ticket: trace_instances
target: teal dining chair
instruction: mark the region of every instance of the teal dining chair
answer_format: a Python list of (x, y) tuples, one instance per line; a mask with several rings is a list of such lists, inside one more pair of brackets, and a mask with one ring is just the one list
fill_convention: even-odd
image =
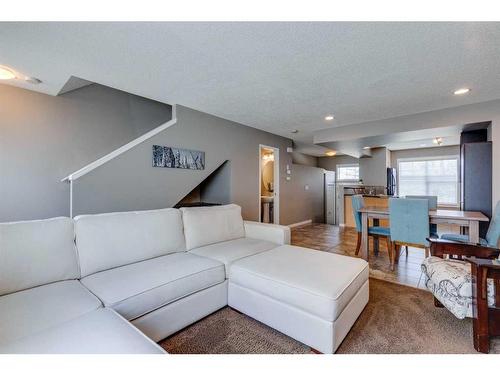
[[(362, 221), (362, 215), (360, 211), (364, 206), (364, 199), (362, 195), (352, 195), (352, 206), (355, 223), (356, 227), (357, 235), (357, 243), (356, 248), (355, 255), (358, 255), (361, 245)], [(368, 226), (368, 235), (374, 238), (382, 237), (386, 238), (390, 261), (392, 258), (392, 249), (390, 237), (390, 229), (386, 227), (378, 226)]]
[[(488, 230), (486, 234), (486, 238), (480, 238), (479, 245), (488, 247), (497, 248), (500, 237), (500, 200), (496, 205)], [(469, 239), (468, 235), (464, 235), (452, 233), (446, 233), (441, 235), (441, 239), (458, 242), (468, 243)]]
[(438, 205), (438, 198), (437, 196), (419, 195), (406, 195), (405, 198), (410, 199), (427, 199), (429, 202), (429, 210), (436, 210)]
[(429, 202), (427, 199), (389, 198), (389, 204), (390, 226), (390, 236), (394, 255), (391, 262), (391, 270), (394, 270), (394, 264), (399, 259), (400, 246), (411, 246), (425, 249), (425, 256), (428, 257), (430, 245), (426, 239), (430, 237), (429, 218)]
[[(427, 199), (429, 202), (429, 210), (437, 210), (438, 204), (438, 197), (436, 196), (420, 195), (406, 195), (405, 198), (410, 199)], [(438, 233), (437, 224), (432, 224), (431, 222), (430, 227), (430, 236), (434, 238), (439, 238)], [(408, 248), (406, 245), (406, 255), (408, 255)]]
[[(408, 195), (404, 198), (411, 199), (427, 199), (429, 202), (429, 210), (437, 210), (438, 204), (438, 198), (437, 196), (417, 195)], [(432, 237), (433, 235), (437, 236), (438, 232), (437, 231), (437, 224), (430, 224), (430, 233)]]

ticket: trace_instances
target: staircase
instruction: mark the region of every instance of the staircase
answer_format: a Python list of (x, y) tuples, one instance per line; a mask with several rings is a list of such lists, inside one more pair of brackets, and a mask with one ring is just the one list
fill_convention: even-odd
[(189, 148), (192, 141), (188, 132), (184, 133), (185, 128), (179, 123), (177, 115), (177, 108), (174, 104), (172, 112), (172, 119), (97, 160), (81, 168), (62, 179), (64, 183), (69, 183), (70, 201), (70, 216), (108, 212), (139, 210), (155, 209), (175, 206), (179, 201), (222, 166), (228, 160), (221, 155), (219, 161), (213, 153), (209, 154), (204, 170), (193, 170), (169, 168), (152, 168), (152, 145), (162, 145)]

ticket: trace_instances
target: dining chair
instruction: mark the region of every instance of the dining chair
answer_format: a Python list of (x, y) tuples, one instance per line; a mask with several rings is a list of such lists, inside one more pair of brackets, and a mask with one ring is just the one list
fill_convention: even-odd
[[(429, 203), (429, 210), (437, 210), (438, 204), (438, 197), (436, 196), (420, 195), (408, 195), (404, 198), (411, 199), (427, 199)], [(430, 224), (430, 235), (433, 236), (437, 236), (438, 234), (437, 228), (437, 224)]]
[[(360, 211), (364, 206), (364, 199), (362, 195), (352, 195), (352, 206), (355, 222), (357, 234), (357, 243), (356, 248), (355, 255), (358, 255), (361, 247), (362, 225), (362, 215)], [(390, 229), (386, 227), (378, 226), (368, 226), (368, 235), (374, 238), (385, 237), (389, 254), (389, 258), (391, 263), (392, 263), (393, 254), (392, 249), (390, 235)]]
[(392, 257), (391, 270), (394, 270), (394, 264), (399, 257), (399, 251), (401, 246), (411, 246), (425, 249), (425, 256), (428, 257), (429, 253), (429, 244), (427, 239), (430, 235), (429, 224), (429, 203), (428, 199), (389, 198), (389, 205), (390, 227), (390, 236), (392, 244), (394, 257)]
[[(436, 196), (424, 195), (406, 195), (405, 198), (410, 199), (427, 199), (429, 202), (429, 210), (437, 210), (438, 204), (438, 197)], [(438, 233), (437, 224), (432, 224), (431, 222), (430, 227), (430, 236), (434, 238), (438, 238), (439, 237)], [(406, 246), (406, 254), (408, 257), (408, 246)]]
[[(486, 234), (486, 238), (480, 238), (479, 245), (484, 246), (490, 247), (497, 248), (500, 237), (500, 200), (496, 205), (488, 230)], [(469, 235), (464, 235), (452, 233), (446, 233), (441, 235), (441, 239), (465, 243), (469, 243)]]

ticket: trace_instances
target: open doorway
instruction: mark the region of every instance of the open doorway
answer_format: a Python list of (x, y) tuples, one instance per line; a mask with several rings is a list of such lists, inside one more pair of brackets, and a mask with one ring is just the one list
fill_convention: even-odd
[(259, 222), (279, 224), (279, 149), (271, 146), (259, 145)]

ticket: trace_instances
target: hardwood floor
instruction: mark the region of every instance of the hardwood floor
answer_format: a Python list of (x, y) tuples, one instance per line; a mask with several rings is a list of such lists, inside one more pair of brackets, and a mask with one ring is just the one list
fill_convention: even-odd
[[(409, 248), (408, 257), (403, 247), (398, 263), (395, 266), (394, 272), (390, 270), (389, 257), (385, 240), (380, 240), (379, 247), (379, 254), (375, 255), (373, 249), (373, 241), (370, 237), (370, 250), (369, 254), (370, 272), (371, 277), (423, 289), (425, 289), (424, 278), (422, 275), (420, 266), (424, 258), (424, 250), (417, 248)], [(341, 227), (325, 224), (321, 224), (314, 223), (308, 225), (297, 227), (292, 229), (292, 244), (310, 248), (354, 257), (357, 235), (356, 230), (352, 228)], [(447, 231), (455, 231), (451, 228), (438, 228)]]

